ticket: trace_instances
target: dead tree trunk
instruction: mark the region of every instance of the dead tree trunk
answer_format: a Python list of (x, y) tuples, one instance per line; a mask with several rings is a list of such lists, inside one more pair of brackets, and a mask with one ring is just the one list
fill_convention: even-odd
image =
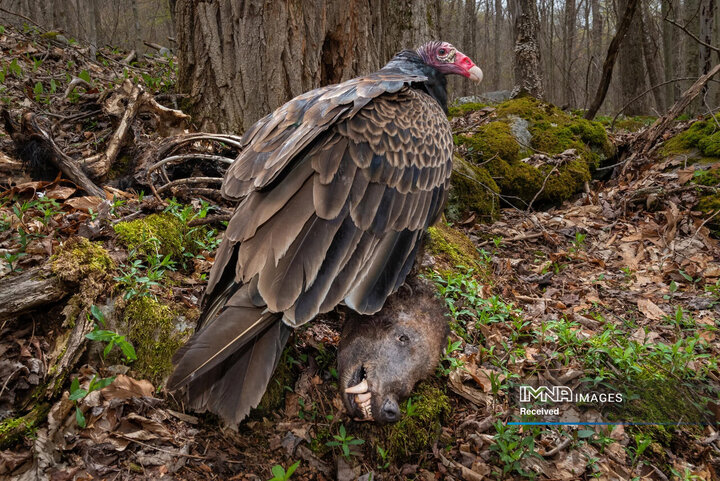
[(189, 94), (189, 105), (185, 106), (197, 120), (201, 130), (240, 133), (261, 117), (295, 96), (316, 87), (345, 80), (377, 69), (403, 48), (413, 48), (434, 37), (434, 27), (437, 23), (430, 0), (405, 0), (397, 2), (374, 0), (367, 2), (297, 2), (265, 0), (238, 2), (227, 0), (207, 1), (178, 0), (176, 6), (178, 53), (180, 67), (178, 85), (181, 91)]
[(594, 118), (603, 102), (607, 93), (619, 48), (630, 26), (639, 2), (639, 0), (628, 0), (624, 14), (615, 34), (610, 44), (606, 58), (603, 65), (603, 69), (601, 79), (596, 94), (595, 99), (586, 113), (585, 118), (591, 120)]
[(512, 97), (528, 94), (537, 98), (544, 98), (540, 52), (538, 41), (538, 33), (539, 23), (535, 0), (515, 0), (510, 4), (514, 4), (515, 18), (515, 29), (514, 66), (515, 84)]

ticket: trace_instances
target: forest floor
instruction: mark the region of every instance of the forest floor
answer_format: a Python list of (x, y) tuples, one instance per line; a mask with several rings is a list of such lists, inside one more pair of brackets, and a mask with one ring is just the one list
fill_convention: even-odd
[[(717, 181), (698, 188), (697, 177), (717, 176), (720, 158), (697, 158), (696, 154), (651, 152), (650, 157), (618, 166), (614, 178), (592, 182), (589, 191), (543, 212), (504, 207), (495, 223), (462, 222), (438, 227), (469, 238), (474, 246), (463, 269), (445, 252), (425, 253), (421, 273), (433, 282), (448, 307), (453, 333), (436, 375), (417, 387), (399, 424), (384, 427), (350, 421), (339, 398), (335, 358), (344, 311), (329, 314), (294, 333), (262, 405), (236, 431), (224, 429), (213, 416), (187, 412), (163, 387), (172, 353), (189, 333), (229, 208), (207, 189), (199, 194), (178, 185), (157, 197), (136, 186), (141, 159), (151, 159), (164, 137), (182, 130), (148, 102), (133, 121), (131, 132), (106, 178), (106, 199), (85, 195), (76, 184), (39, 168), (27, 174), (8, 130), (0, 130), (0, 170), (5, 178), (0, 199), (0, 313), (10, 310), (8, 286), (42, 286), (37, 302), (20, 314), (0, 316), (0, 479), (105, 480), (142, 479), (234, 480), (301, 479), (599, 479), (708, 480), (720, 478), (719, 387), (720, 251), (713, 217), (694, 210), (704, 189), (717, 189)], [(88, 159), (107, 152), (124, 112), (112, 105), (133, 103), (121, 85), (126, 78), (138, 83), (168, 108), (177, 108), (183, 98), (171, 93), (175, 69), (171, 58), (158, 56), (124, 64), (125, 53), (102, 49), (96, 62), (89, 60), (87, 48), (29, 28), (24, 31), (0, 30), (1, 65), (0, 98), (13, 120), (30, 111), (49, 119), (41, 122), (67, 156)], [(533, 379), (578, 389), (625, 394), (625, 402), (558, 403), (561, 414), (551, 418), (520, 416), (517, 389)], [(632, 148), (633, 133), (613, 136), (620, 148)], [(557, 424), (521, 425), (507, 423), (548, 420)], [(229, 146), (205, 149), (231, 157)]]

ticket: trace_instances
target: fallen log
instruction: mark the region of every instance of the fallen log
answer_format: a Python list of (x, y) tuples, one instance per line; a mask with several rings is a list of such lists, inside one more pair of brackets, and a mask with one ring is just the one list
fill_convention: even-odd
[(40, 266), (26, 271), (18, 275), (3, 277), (0, 281), (0, 321), (4, 320), (60, 300), (70, 293), (69, 287), (45, 266)]

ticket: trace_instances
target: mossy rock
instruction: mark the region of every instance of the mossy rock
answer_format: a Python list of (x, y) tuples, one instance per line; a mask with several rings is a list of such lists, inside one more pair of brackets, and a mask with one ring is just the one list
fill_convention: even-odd
[(195, 253), (199, 250), (195, 240), (200, 239), (201, 230), (190, 228), (179, 217), (167, 212), (152, 214), (144, 218), (126, 222), (121, 222), (113, 227), (120, 240), (129, 250), (137, 252), (145, 256), (158, 254), (169, 255), (176, 261), (181, 261), (185, 252)]
[(495, 220), (499, 214), (499, 188), (487, 170), (463, 159), (456, 155), (453, 160), (454, 164), (446, 213), (449, 220), (457, 223), (473, 212), (477, 215), (478, 220)]
[(667, 156), (679, 154), (685, 154), (696, 160), (702, 156), (709, 157), (720, 158), (720, 130), (712, 119), (694, 122), (689, 128), (666, 141), (660, 151), (660, 155)]
[(509, 161), (520, 159), (521, 146), (518, 143), (513, 135), (509, 123), (499, 121), (495, 121), (479, 126), (476, 132), (466, 134), (462, 134), (455, 136), (455, 143), (466, 147), (468, 155), (475, 163), (480, 163), (496, 157)]
[(51, 271), (64, 281), (77, 283), (91, 277), (98, 278), (105, 278), (116, 266), (101, 243), (92, 242), (82, 237), (73, 237), (60, 246), (50, 260)]
[(413, 415), (407, 415), (407, 404), (402, 407), (403, 416), (399, 422), (387, 428), (387, 440), (388, 460), (395, 461), (406, 458), (412, 454), (423, 452), (429, 449), (440, 436), (442, 429), (442, 425), (446, 420), (451, 411), (450, 401), (444, 390), (431, 384), (431, 382), (424, 382), (417, 387), (415, 394), (411, 397), (413, 409)]
[(442, 275), (458, 271), (460, 267), (469, 268), (479, 272), (483, 272), (484, 268), (481, 257), (472, 241), (460, 230), (441, 223), (428, 229), (424, 247), (426, 253), (432, 255), (436, 261), (432, 268)]
[(461, 104), (453, 106), (448, 109), (448, 116), (452, 118), (453, 117), (460, 117), (465, 115), (465, 114), (479, 110), (487, 106), (487, 105), (482, 103), (476, 102), (469, 102), (467, 103)]
[(172, 371), (172, 356), (188, 339), (190, 334), (189, 330), (177, 330), (176, 325), (177, 319), (181, 317), (196, 317), (197, 313), (193, 311), (188, 311), (178, 305), (166, 302), (162, 303), (150, 296), (131, 298), (122, 310), (120, 325), (135, 348), (138, 359), (133, 363), (132, 368), (143, 376), (158, 384)]
[[(497, 120), (481, 126), (475, 132), (455, 136), (456, 144), (463, 146), (466, 160), (485, 169), (496, 183), (503, 199), (524, 208), (537, 195), (536, 206), (557, 205), (582, 190), (585, 183), (590, 180), (592, 171), (604, 161), (614, 154), (614, 150), (601, 123), (591, 121), (566, 113), (554, 106), (531, 97), (524, 97), (507, 101), (498, 105), (496, 111)], [(552, 156), (569, 149), (576, 149), (578, 158), (559, 167), (544, 181), (554, 166), (548, 165), (535, 167), (519, 160), (537, 151)], [(521, 145), (513, 134), (512, 125), (519, 118), (527, 121), (530, 135), (530, 145)]]

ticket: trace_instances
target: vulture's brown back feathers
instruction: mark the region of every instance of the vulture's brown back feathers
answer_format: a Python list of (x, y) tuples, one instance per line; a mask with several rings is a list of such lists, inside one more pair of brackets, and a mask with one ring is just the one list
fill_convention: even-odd
[[(285, 324), (296, 327), (343, 302), (363, 315), (378, 312), (387, 297), (400, 286), (410, 271), (425, 228), (435, 222), (442, 210), (452, 169), (452, 137), (446, 116), (436, 100), (412, 86), (425, 81), (426, 77), (381, 71), (377, 73), (302, 94), (259, 121), (244, 135), (245, 148), (230, 168), (223, 183), (223, 195), (240, 201), (219, 248), (203, 301), (206, 313), (210, 306), (227, 305), (219, 314), (204, 315), (205, 324), (176, 358), (178, 364), (169, 384), (172, 389), (187, 384), (192, 407), (218, 412), (228, 423), (235, 424), (260, 400), (272, 370), (257, 370), (262, 363), (274, 367), (287, 337)], [(252, 315), (266, 319), (253, 328)], [(211, 352), (223, 347), (222, 355)]]

